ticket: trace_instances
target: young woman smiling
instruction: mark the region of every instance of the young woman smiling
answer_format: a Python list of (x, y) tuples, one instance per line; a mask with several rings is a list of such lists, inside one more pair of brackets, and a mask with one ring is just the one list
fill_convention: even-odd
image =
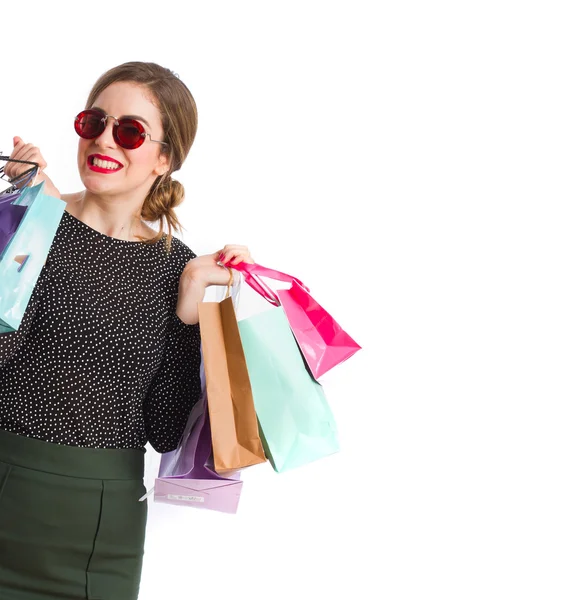
[[(84, 190), (60, 197), (68, 204), (19, 331), (0, 336), (0, 597), (4, 600), (136, 600), (140, 583), (147, 505), (138, 499), (143, 495), (144, 447), (148, 441), (160, 453), (176, 448), (191, 409), (199, 395), (200, 338), (197, 306), (209, 285), (226, 285), (230, 274), (220, 263), (253, 262), (247, 247), (230, 244), (210, 255), (198, 257), (171, 232), (180, 226), (174, 210), (184, 199), (184, 189), (170, 175), (182, 166), (196, 135), (197, 113), (194, 98), (177, 75), (153, 63), (130, 62), (109, 70), (97, 80), (85, 106), (73, 122), (79, 136), (78, 167)], [(12, 158), (39, 162), (48, 194), (61, 195), (45, 173), (46, 163), (38, 149), (15, 137)], [(6, 174), (15, 177), (24, 167), (8, 163)], [(159, 223), (158, 233), (144, 222)]]

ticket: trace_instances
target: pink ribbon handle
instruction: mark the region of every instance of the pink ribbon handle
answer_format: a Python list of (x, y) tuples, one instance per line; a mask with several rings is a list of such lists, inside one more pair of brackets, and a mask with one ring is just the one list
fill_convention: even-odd
[(263, 297), (267, 301), (275, 306), (280, 306), (280, 301), (278, 297), (275, 292), (258, 277), (258, 275), (254, 276), (250, 274), (243, 272), (244, 277), (247, 284)]
[(310, 290), (298, 279), (285, 273), (264, 267), (255, 263), (249, 263), (241, 262), (236, 265), (231, 266), (243, 274), (246, 282), (250, 286), (266, 300), (270, 303), (276, 306), (280, 306), (280, 301), (276, 293), (266, 284), (262, 281), (261, 277), (265, 277), (279, 281), (290, 283), (296, 283), (308, 291)]

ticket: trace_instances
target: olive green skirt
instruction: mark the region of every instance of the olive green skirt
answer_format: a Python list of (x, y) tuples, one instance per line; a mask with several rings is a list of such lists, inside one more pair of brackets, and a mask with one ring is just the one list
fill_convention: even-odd
[(143, 494), (144, 452), (139, 450), (118, 450), (83, 448), (55, 444), (0, 431), (0, 600), (137, 600), (143, 558), (147, 504), (138, 500)]

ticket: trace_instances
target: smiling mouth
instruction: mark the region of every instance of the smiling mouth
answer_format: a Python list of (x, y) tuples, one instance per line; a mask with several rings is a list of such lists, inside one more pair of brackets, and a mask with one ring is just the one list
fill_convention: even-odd
[(115, 161), (107, 160), (96, 155), (90, 155), (87, 162), (89, 167), (92, 170), (99, 172), (114, 172), (119, 171), (124, 166)]

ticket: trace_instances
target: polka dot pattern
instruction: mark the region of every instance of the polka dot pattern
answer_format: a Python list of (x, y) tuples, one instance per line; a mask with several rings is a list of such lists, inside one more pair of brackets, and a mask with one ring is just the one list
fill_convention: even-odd
[(178, 238), (173, 238), (171, 252), (166, 254), (165, 238), (152, 245), (113, 238), (102, 234), (65, 212), (18, 332), (0, 335), (0, 429), (54, 443), (97, 448), (143, 448), (148, 441), (160, 453), (176, 448), (190, 411), (200, 394), (200, 326), (183, 324), (175, 313), (179, 279), (185, 264), (196, 255)]

